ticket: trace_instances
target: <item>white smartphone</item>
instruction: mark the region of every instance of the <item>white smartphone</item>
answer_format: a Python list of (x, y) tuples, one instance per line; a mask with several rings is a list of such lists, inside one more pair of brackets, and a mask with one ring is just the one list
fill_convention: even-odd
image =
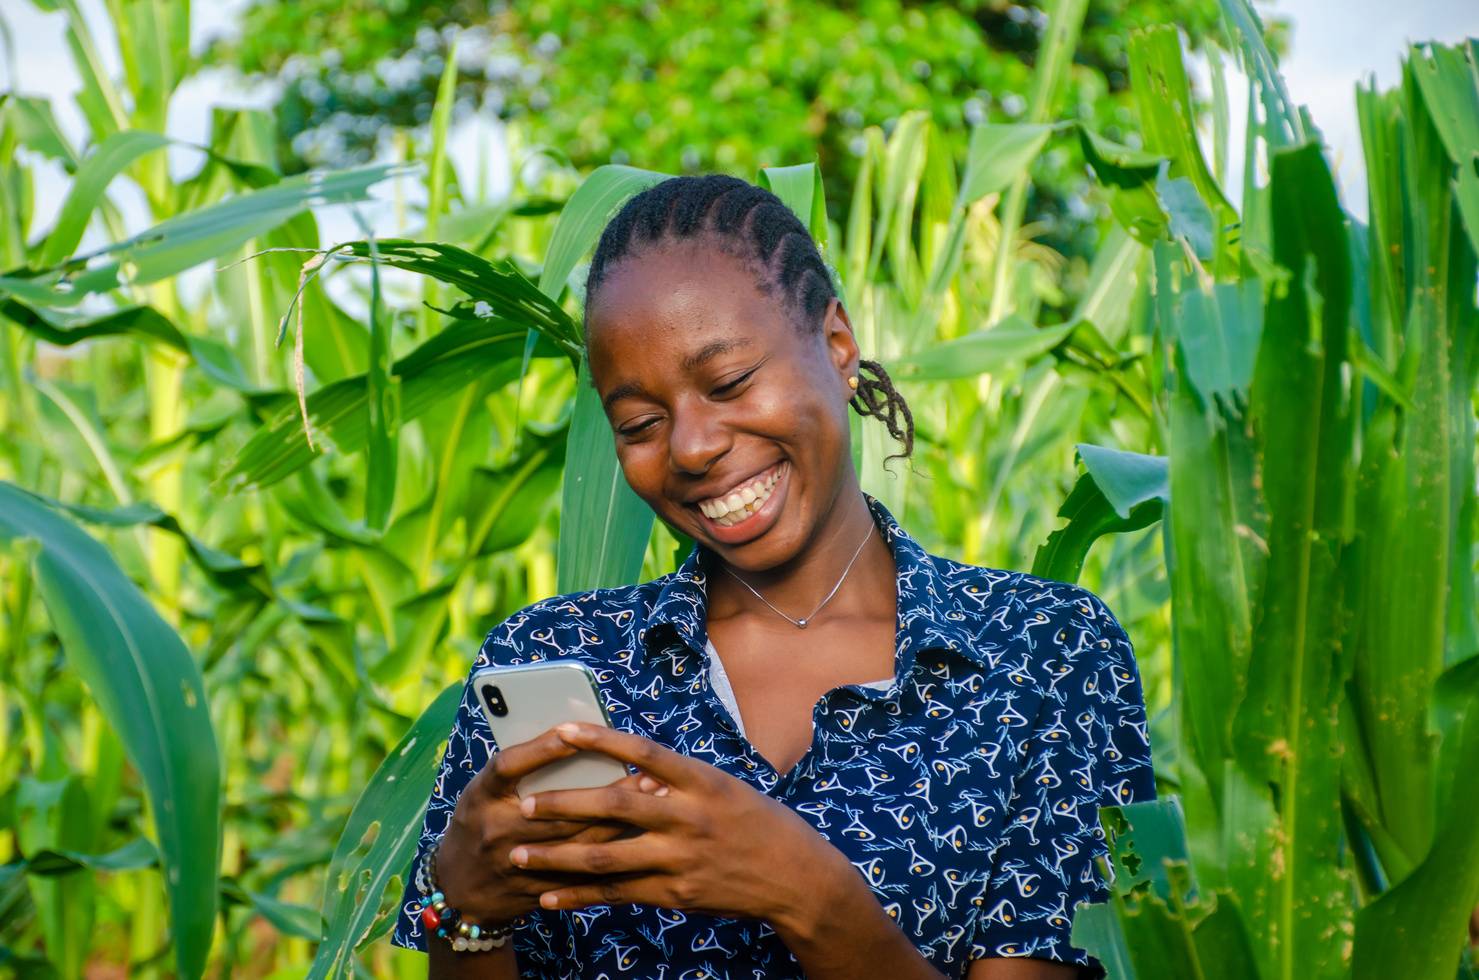
[[(593, 674), (584, 663), (569, 660), (540, 662), (526, 665), (483, 668), (472, 675), (472, 684), (487, 723), (499, 746), (510, 746), (533, 739), (560, 724), (575, 721), (612, 727)], [(520, 797), (552, 790), (592, 788), (607, 785), (629, 775), (626, 764), (598, 752), (582, 751), (573, 756), (546, 765), (523, 778), (518, 787)]]

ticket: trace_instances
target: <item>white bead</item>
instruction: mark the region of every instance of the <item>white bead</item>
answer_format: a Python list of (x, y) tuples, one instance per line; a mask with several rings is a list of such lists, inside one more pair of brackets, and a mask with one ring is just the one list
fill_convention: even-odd
[(467, 951), (469, 944), (468, 939), (459, 935), (453, 942), (453, 949), (460, 952)]
[(492, 950), (493, 946), (492, 940), (486, 938), (481, 940), (479, 947), (480, 951), (487, 952)]
[(495, 949), (503, 946), (507, 940), (507, 936), (500, 935), (500, 936), (488, 940)]

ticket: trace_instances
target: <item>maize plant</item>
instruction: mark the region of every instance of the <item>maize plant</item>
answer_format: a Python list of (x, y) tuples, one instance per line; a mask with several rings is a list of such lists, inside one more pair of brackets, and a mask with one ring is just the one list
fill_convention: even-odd
[(1086, 149), (1117, 217), (1152, 246), (1158, 417), (1169, 449), (1164, 458), (1129, 457), (1085, 447), (1085, 532), (1126, 520), (1140, 507), (1165, 505), (1164, 553), (1172, 587), (1175, 741), (1157, 775), (1180, 799), (1105, 812), (1118, 874), (1112, 906), (1081, 910), (1075, 927), (1118, 977), (1361, 978), (1451, 979), (1461, 968), (1470, 917), (1479, 899), (1479, 845), (1472, 774), (1479, 763), (1479, 640), (1475, 616), (1475, 388), (1479, 357), (1475, 251), (1479, 244), (1479, 45), (1412, 47), (1395, 90), (1357, 92), (1369, 185), (1369, 224), (1356, 220), (1339, 197), (1312, 121), (1291, 103), (1250, 11), (1240, 0), (1224, 7), (1252, 87), (1247, 159), (1267, 161), (1266, 183), (1248, 165), (1239, 217), (1206, 164), (1196, 138), (1178, 40), (1170, 28), (1131, 36), (1131, 71), (1147, 141), (1137, 152), (1086, 136)]

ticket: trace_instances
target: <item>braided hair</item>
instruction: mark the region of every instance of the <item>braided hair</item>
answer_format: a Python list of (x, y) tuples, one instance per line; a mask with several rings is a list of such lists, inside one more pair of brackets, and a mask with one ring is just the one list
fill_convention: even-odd
[[(591, 263), (586, 284), (586, 311), (592, 308), (596, 294), (613, 267), (623, 260), (675, 241), (700, 241), (750, 262), (762, 292), (781, 298), (802, 329), (820, 331), (831, 299), (838, 298), (830, 275), (813, 239), (798, 217), (772, 192), (727, 175), (672, 177), (632, 197), (604, 229)], [(915, 438), (912, 414), (884, 368), (875, 361), (860, 359), (859, 384), (850, 404), (859, 415), (878, 418), (901, 445), (900, 457), (910, 456)]]

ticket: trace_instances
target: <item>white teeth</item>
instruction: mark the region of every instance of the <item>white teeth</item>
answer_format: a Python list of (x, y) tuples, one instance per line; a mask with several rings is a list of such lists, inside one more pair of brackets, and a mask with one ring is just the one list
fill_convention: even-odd
[(774, 473), (768, 477), (732, 491), (727, 496), (713, 498), (697, 503), (698, 509), (708, 518), (721, 526), (731, 526), (753, 515), (762, 507), (779, 481), (779, 473)]

